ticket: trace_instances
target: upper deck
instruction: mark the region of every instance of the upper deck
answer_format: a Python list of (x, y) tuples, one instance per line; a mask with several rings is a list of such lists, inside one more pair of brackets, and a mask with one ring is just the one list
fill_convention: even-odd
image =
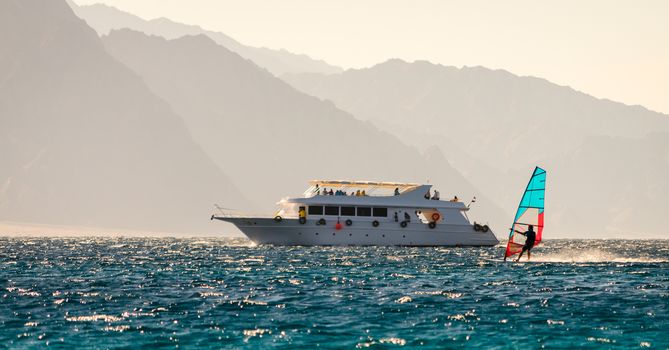
[[(429, 209), (455, 209), (464, 211), (469, 209), (463, 202), (426, 199), (425, 195), (431, 192), (432, 185), (427, 184), (384, 182), (329, 180), (312, 180), (309, 187), (304, 193), (303, 197), (289, 198), (281, 202), (287, 203), (309, 205), (345, 205), (378, 206), (402, 208)], [(344, 194), (323, 195), (325, 190)], [(365, 195), (355, 195), (359, 192), (364, 191)], [(396, 188), (399, 194), (395, 194)]]
[(401, 193), (402, 193), (420, 186), (420, 184), (412, 183), (377, 182), (365, 181), (328, 180), (327, 180), (313, 180), (309, 182), (310, 186), (304, 193), (304, 197), (310, 197), (316, 195), (321, 191), (325, 189), (331, 189), (334, 191), (343, 191), (349, 195), (359, 190), (361, 191), (365, 191), (366, 196), (389, 196), (394, 195), (395, 188)]

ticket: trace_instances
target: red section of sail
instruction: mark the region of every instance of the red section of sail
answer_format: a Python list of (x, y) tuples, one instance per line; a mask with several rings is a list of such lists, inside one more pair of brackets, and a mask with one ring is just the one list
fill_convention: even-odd
[(542, 240), (542, 234), (544, 226), (544, 213), (543, 211), (539, 213), (538, 217), (538, 221), (536, 238), (534, 246), (538, 245)]
[(509, 241), (507, 245), (505, 256), (506, 257), (508, 257), (518, 253), (522, 251), (524, 244), (520, 244)]

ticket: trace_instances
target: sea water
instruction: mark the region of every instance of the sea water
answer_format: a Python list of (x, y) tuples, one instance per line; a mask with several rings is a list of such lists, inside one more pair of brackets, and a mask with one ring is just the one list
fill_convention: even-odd
[(534, 250), (531, 263), (502, 262), (503, 246), (484, 248), (333, 247), (287, 247), (255, 246), (242, 239), (87, 238), (75, 239), (0, 238), (0, 347), (113, 348), (159, 347), (174, 348), (393, 348), (397, 347), (458, 348), (463, 346), (493, 348), (669, 348), (669, 241), (551, 240)]

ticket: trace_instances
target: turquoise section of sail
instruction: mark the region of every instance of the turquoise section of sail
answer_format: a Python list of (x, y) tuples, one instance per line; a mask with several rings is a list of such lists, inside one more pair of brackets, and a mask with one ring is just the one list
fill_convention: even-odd
[(545, 185), (546, 177), (546, 171), (540, 167), (536, 167), (524, 193), (518, 208), (514, 221), (516, 221), (526, 212), (528, 208), (534, 208), (539, 209), (539, 213), (542, 213), (544, 209)]

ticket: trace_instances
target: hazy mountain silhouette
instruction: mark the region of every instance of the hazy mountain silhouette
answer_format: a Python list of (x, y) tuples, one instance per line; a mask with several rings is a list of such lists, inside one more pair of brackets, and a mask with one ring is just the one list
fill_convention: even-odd
[(0, 2), (0, 150), (0, 220), (203, 233), (221, 231), (221, 226), (210, 223), (207, 217), (216, 201), (225, 200), (249, 205), (231, 182), (192, 139), (182, 120), (167, 104), (152, 93), (138, 76), (110, 56), (105, 50), (97, 34), (75, 15), (64, 0), (10, 0)]
[(72, 4), (76, 14), (83, 19), (101, 35), (107, 35), (111, 30), (127, 28), (153, 35), (161, 36), (168, 39), (173, 39), (188, 35), (194, 35), (205, 34), (218, 43), (246, 58), (275, 74), (311, 72), (328, 74), (342, 72), (341, 68), (328, 64), (321, 60), (316, 60), (302, 54), (294, 54), (284, 50), (277, 50), (247, 46), (220, 32), (209, 31), (195, 25), (188, 25), (175, 22), (165, 18), (159, 18), (151, 20), (146, 20), (131, 14), (103, 4), (96, 4), (84, 6), (77, 6)]
[[(666, 202), (657, 198), (647, 200), (637, 195), (645, 183), (660, 183), (667, 170), (666, 162), (648, 162), (642, 165), (652, 168), (631, 168), (626, 177), (617, 176), (615, 169), (622, 164), (639, 164), (649, 154), (657, 154), (656, 146), (668, 148), (669, 144), (656, 137), (652, 143), (645, 139), (650, 132), (669, 132), (669, 116), (653, 112), (639, 106), (628, 106), (607, 100), (597, 99), (567, 87), (559, 86), (539, 78), (519, 77), (505, 71), (474, 67), (456, 68), (421, 62), (408, 63), (400, 60), (391, 60), (368, 69), (350, 70), (336, 75), (302, 74), (283, 75), (284, 80), (306, 93), (333, 101), (337, 106), (398, 136), (406, 143), (423, 148), (436, 144), (460, 171), (477, 186), (508, 208), (516, 205), (527, 177), (535, 164), (542, 164), (551, 172), (547, 206), (552, 206), (548, 224), (556, 231), (573, 232), (581, 230), (602, 233), (619, 231), (665, 233), (667, 229), (658, 221), (647, 221), (642, 226), (634, 216), (625, 217), (616, 212), (635, 212), (639, 210), (654, 214), (666, 212)], [(610, 210), (602, 200), (609, 197), (615, 191), (620, 199), (620, 210)], [(624, 150), (612, 146), (618, 141), (630, 148)], [(605, 147), (607, 137), (615, 140)]]
[[(606, 231), (610, 233), (626, 233), (624, 237), (633, 238), (649, 234), (666, 237), (668, 230), (662, 219), (667, 213), (667, 199), (669, 195), (669, 133), (651, 133), (641, 138), (633, 138), (602, 136), (593, 136), (588, 138), (577, 148), (564, 156), (545, 161), (553, 170), (555, 179), (553, 187), (559, 186), (553, 195), (554, 212), (560, 215), (559, 222), (569, 224), (580, 229), (582, 233), (593, 232), (600, 225), (598, 218), (605, 218)], [(583, 202), (579, 205), (573, 205), (572, 202)]]
[[(155, 93), (170, 103), (177, 112), (184, 117), (192, 133), (214, 160), (222, 164), (244, 193), (271, 206), (278, 198), (302, 192), (307, 180), (317, 178), (333, 178), (423, 182), (429, 179), (438, 186), (444, 196), (456, 194), (463, 198), (481, 194), (441, 157), (436, 161), (430, 162), (415, 149), (405, 146), (396, 138), (379, 131), (369, 123), (362, 122), (332, 105), (301, 93), (290, 86), (203, 35), (186, 37), (170, 40), (129, 30), (120, 30), (102, 38), (108, 52), (139, 74)], [(493, 221), (500, 218), (502, 213), (490, 200), (482, 199), (473, 215)]]

